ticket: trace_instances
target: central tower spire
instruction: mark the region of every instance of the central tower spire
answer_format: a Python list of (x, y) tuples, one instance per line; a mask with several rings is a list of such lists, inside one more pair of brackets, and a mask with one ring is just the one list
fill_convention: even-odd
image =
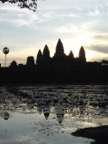
[(65, 53), (64, 55), (64, 49), (63, 45), (61, 41), (61, 39), (59, 39), (56, 46), (56, 51), (54, 57), (55, 57), (59, 58), (64, 57)]

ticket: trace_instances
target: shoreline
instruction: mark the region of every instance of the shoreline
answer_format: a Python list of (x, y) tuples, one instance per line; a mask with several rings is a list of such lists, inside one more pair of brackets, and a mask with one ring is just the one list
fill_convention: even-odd
[(79, 129), (76, 131), (71, 133), (71, 135), (78, 137), (82, 137), (95, 140), (96, 141), (91, 142), (91, 144), (108, 144), (108, 125), (104, 125), (102, 126), (93, 127), (87, 128)]
[(13, 82), (9, 81), (11, 82), (2, 82), (0, 83), (0, 87), (5, 86), (38, 86), (41, 85), (39, 86), (49, 85), (47, 86), (52, 85), (56, 85), (54, 86), (59, 85), (108, 85), (108, 82), (43, 82), (45, 81), (41, 82)]

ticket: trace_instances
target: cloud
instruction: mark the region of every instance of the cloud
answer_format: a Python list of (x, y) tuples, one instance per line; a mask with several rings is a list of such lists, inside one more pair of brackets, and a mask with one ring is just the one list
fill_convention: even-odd
[(0, 23), (4, 23), (9, 24), (12, 26), (12, 25), (15, 26), (30, 25), (34, 23), (34, 22), (38, 22), (40, 19), (35, 12), (34, 14), (33, 12), (26, 9), (21, 9), (14, 5), (14, 7), (12, 4), (12, 6), (8, 4), (9, 5), (1, 6), (0, 9)]
[(103, 40), (101, 41), (106, 40), (107, 42), (108, 38), (108, 34), (98, 34), (94, 36), (93, 35), (93, 39), (99, 40)]
[(95, 9), (95, 10), (89, 12), (88, 15), (89, 16), (95, 16), (93, 17), (97, 16), (101, 16), (102, 14), (100, 10), (99, 9)]
[(74, 17), (80, 17), (76, 14), (72, 13), (70, 13), (62, 15), (65, 17), (71, 17), (69, 18)]
[(59, 27), (57, 29), (58, 32), (67, 33), (78, 32), (78, 28), (79, 30), (78, 26), (76, 26), (73, 24), (64, 24), (66, 25), (62, 25)]
[(9, 143), (8, 144), (20, 143), (33, 144), (40, 144), (40, 140), (37, 140), (33, 138), (33, 137), (29, 135), (30, 136), (27, 135), (23, 136), (25, 135), (16, 134), (12, 136), (10, 140), (9, 138), (7, 139), (2, 139), (1, 137), (0, 142), (0, 143), (5, 144)]
[(93, 20), (91, 21), (80, 21), (77, 23), (65, 23), (60, 25), (62, 26), (59, 26), (56, 30), (59, 32), (67, 33), (71, 33), (74, 32), (79, 34), (80, 32), (80, 34), (83, 33), (89, 33), (87, 32), (92, 33), (95, 31), (93, 30), (97, 28), (96, 27), (97, 21)]
[(95, 50), (94, 51), (106, 54), (108, 54), (108, 45), (103, 45), (105, 44), (101, 45), (97, 45), (99, 44), (95, 45), (92, 45), (88, 47), (87, 48), (91, 50)]
[[(52, 54), (53, 53), (56, 43), (57, 39), (60, 38), (64, 41), (65, 41), (65, 45), (71, 48), (72, 46), (76, 48), (78, 45), (83, 44), (89, 46), (89, 48), (99, 52), (105, 53), (106, 51), (107, 46), (108, 30), (108, 23), (107, 19), (108, 13), (108, 1), (106, 0), (72, 0), (74, 1), (66, 0), (49, 0), (45, 1), (38, 1), (38, 5), (36, 13), (33, 12), (26, 9), (20, 9), (17, 5), (7, 4), (0, 4), (0, 30), (1, 34), (0, 39), (0, 47), (8, 46), (11, 50), (12, 51), (14, 51), (13, 58), (15, 54), (15, 57), (19, 58), (20, 54), (17, 50), (16, 53), (15, 53), (14, 49), (16, 49), (22, 52), (23, 49), (23, 52), (27, 51), (27, 56), (36, 46), (36, 50), (39, 49), (43, 48), (44, 44), (49, 43), (51, 49), (50, 49)], [(68, 44), (68, 41), (65, 40), (68, 38), (71, 44)], [(2, 55), (0, 56), (4, 58)], [(11, 51), (10, 54), (11, 56)]]
[(103, 16), (107, 16), (108, 14), (108, 2), (104, 2), (100, 4), (94, 6), (89, 9), (87, 15), (89, 16), (96, 17), (94, 18), (101, 16), (99, 17)]

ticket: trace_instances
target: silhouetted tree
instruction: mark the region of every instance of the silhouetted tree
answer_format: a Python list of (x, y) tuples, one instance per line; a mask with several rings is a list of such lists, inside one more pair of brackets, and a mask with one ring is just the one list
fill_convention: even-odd
[(43, 56), (41, 50), (39, 50), (37, 56), (37, 58), (36, 63), (38, 67), (42, 66), (43, 60)]
[(17, 67), (17, 62), (15, 60), (11, 62), (10, 67), (15, 68)]
[(6, 67), (7, 55), (9, 52), (9, 48), (8, 47), (4, 47), (3, 50), (4, 55), (5, 53), (5, 61), (4, 66)]
[(60, 39), (59, 39), (56, 46), (56, 51), (54, 57), (59, 58), (63, 58), (65, 56), (64, 52), (64, 48), (62, 43)]
[(36, 11), (37, 7), (37, 0), (0, 0), (3, 4), (4, 3), (7, 2), (13, 4), (17, 3), (20, 8), (26, 8), (33, 11)]
[(108, 65), (108, 60), (102, 60), (102, 64), (104, 65)]
[(82, 62), (86, 62), (86, 60), (85, 51), (83, 46), (81, 46), (79, 53), (79, 58), (81, 61)]
[(33, 67), (35, 66), (34, 59), (34, 57), (33, 56), (29, 56), (28, 58), (27, 56), (27, 60), (26, 64), (27, 66), (32, 68)]

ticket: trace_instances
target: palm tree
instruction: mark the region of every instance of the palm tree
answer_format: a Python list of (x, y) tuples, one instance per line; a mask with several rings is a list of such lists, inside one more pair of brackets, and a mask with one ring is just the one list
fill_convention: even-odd
[(4, 66), (6, 67), (7, 55), (9, 52), (9, 48), (5, 47), (3, 48), (3, 52), (5, 55), (5, 59)]

